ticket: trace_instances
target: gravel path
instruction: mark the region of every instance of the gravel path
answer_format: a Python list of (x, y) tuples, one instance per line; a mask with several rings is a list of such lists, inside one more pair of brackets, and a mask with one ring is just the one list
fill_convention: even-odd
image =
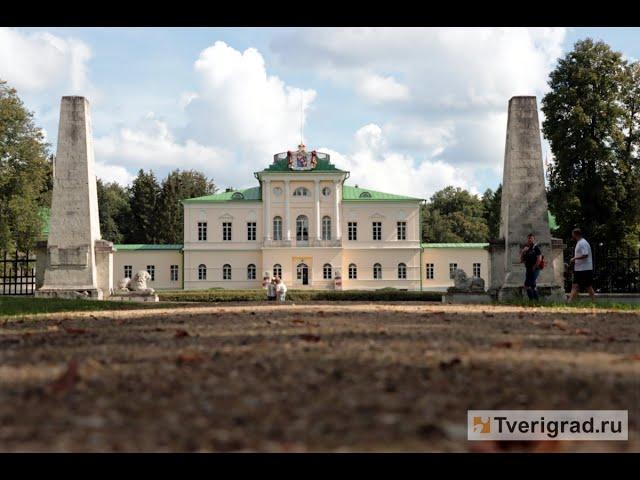
[[(390, 304), (317, 303), (302, 305), (225, 305), (174, 309), (50, 314), (0, 322), (0, 451), (500, 451), (504, 449), (578, 451), (640, 451), (640, 312), (481, 306), (446, 306), (435, 304), (403, 303)], [(630, 442), (544, 442), (523, 444), (466, 442), (466, 409), (629, 409)]]

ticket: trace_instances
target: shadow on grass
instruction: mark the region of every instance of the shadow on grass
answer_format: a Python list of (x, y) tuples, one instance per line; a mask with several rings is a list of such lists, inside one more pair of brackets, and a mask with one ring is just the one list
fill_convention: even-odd
[(109, 301), (74, 299), (58, 299), (27, 297), (8, 297), (0, 297), (0, 318), (4, 316), (12, 316), (45, 313), (87, 311), (122, 310), (129, 310), (151, 308), (156, 308), (161, 304), (155, 303), (128, 303)]

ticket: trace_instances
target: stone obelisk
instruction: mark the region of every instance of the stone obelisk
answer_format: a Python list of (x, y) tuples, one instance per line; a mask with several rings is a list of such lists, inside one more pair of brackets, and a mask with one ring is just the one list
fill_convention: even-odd
[(533, 233), (544, 256), (546, 265), (538, 277), (538, 289), (542, 298), (559, 301), (564, 299), (562, 284), (564, 266), (562, 255), (563, 241), (551, 237), (544, 177), (540, 129), (538, 117), (536, 96), (517, 96), (511, 98), (509, 102), (502, 189), (501, 208), (500, 239), (490, 245), (491, 256), (492, 282), (491, 289), (500, 301), (522, 298), (525, 270), (524, 265), (520, 261), (520, 252), (527, 239), (528, 233)]
[(47, 244), (43, 286), (37, 291), (35, 296), (73, 298), (84, 297), (102, 300), (105, 288), (108, 293), (112, 283), (112, 243), (101, 240), (100, 232), (92, 130), (89, 103), (84, 97), (68, 96), (62, 97), (57, 149), (55, 164), (49, 234)]

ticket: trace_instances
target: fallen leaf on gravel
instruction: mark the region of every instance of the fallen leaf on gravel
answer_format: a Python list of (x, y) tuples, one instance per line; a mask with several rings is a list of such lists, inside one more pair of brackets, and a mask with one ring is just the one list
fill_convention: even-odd
[(197, 353), (188, 352), (180, 354), (177, 358), (177, 365), (200, 363), (204, 360), (203, 356)]
[(509, 341), (501, 341), (503, 342), (498, 342), (493, 344), (494, 347), (501, 348), (512, 348), (513, 346), (513, 342)]
[(66, 393), (72, 389), (79, 380), (80, 378), (78, 371), (78, 363), (76, 359), (70, 360), (64, 373), (62, 374), (53, 382), (49, 386), (51, 393), (56, 394)]
[(448, 361), (441, 361), (439, 365), (442, 370), (445, 370), (450, 368), (461, 363), (461, 359), (459, 357), (455, 357)]
[(177, 329), (175, 332), (174, 337), (177, 338), (181, 338), (188, 337), (189, 335), (189, 333), (185, 330), (181, 329)]
[(293, 318), (292, 323), (297, 324), (303, 324), (305, 323), (304, 320), (298, 319), (294, 319)]
[(640, 361), (640, 354), (633, 354), (635, 355), (631, 355), (629, 358), (632, 360)]
[(563, 450), (569, 442), (553, 441), (486, 441), (484, 442), (476, 442), (471, 446), (470, 451), (474, 453), (490, 453), (516, 451), (549, 452)]
[(566, 321), (562, 320), (554, 320), (551, 325), (561, 330), (565, 331), (568, 329), (569, 325)]
[(59, 327), (56, 325), (52, 325), (54, 326), (48, 326), (47, 329), (49, 331), (59, 331)]
[(84, 334), (88, 331), (85, 329), (68, 327), (64, 327), (65, 332), (72, 335), (79, 335)]
[(575, 334), (580, 335), (587, 335), (591, 334), (591, 331), (588, 329), (577, 329), (576, 331), (575, 329)]
[(305, 341), (314, 342), (319, 342), (321, 338), (319, 337), (321, 336), (310, 334), (303, 334), (299, 335), (299, 338)]

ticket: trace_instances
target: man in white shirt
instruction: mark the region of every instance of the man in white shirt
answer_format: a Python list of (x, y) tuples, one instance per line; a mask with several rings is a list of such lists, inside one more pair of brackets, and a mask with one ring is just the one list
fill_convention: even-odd
[(581, 229), (577, 228), (572, 231), (572, 237), (576, 242), (574, 257), (569, 262), (574, 265), (574, 278), (571, 293), (569, 299), (570, 302), (576, 298), (580, 289), (586, 289), (589, 294), (591, 301), (595, 301), (595, 293), (593, 287), (593, 260), (591, 248), (588, 242), (583, 238)]

